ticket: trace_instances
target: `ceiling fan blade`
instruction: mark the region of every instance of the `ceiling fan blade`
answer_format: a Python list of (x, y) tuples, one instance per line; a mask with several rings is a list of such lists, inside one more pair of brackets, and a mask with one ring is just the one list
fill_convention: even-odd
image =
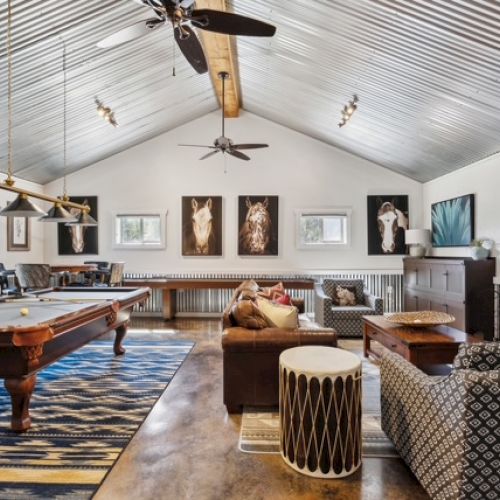
[(208, 72), (207, 62), (200, 42), (194, 31), (188, 25), (183, 25), (182, 28), (189, 36), (183, 35), (178, 26), (174, 30), (174, 37), (181, 51), (194, 69), (200, 74)]
[(193, 11), (190, 17), (192, 24), (197, 27), (206, 30), (224, 34), (269, 37), (275, 35), (276, 27), (267, 23), (244, 16), (232, 13), (208, 9), (200, 9)]
[(212, 151), (206, 154), (199, 159), (199, 160), (203, 160), (212, 156), (218, 153), (220, 151), (217, 149), (214, 151)]
[(140, 21), (117, 32), (110, 35), (97, 43), (97, 47), (102, 48), (106, 48), (113, 47), (138, 38), (156, 30), (164, 24), (164, 21), (160, 19), (151, 18), (146, 20)]
[(239, 150), (254, 149), (265, 148), (270, 146), (267, 144), (232, 144), (232, 149)]
[(191, 144), (178, 144), (178, 146), (196, 147), (200, 147), (214, 149), (219, 149), (214, 146), (199, 145)]
[(232, 150), (226, 150), (227, 154), (228, 154), (237, 158), (248, 161), (249, 159), (250, 161), (250, 157), (249, 157), (243, 153), (240, 152), (236, 150), (230, 149)]

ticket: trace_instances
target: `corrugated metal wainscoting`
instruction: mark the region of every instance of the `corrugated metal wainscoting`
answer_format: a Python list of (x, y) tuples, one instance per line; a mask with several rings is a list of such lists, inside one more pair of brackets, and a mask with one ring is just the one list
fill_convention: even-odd
[[(158, 275), (139, 273), (129, 273), (125, 275), (125, 279), (159, 279), (163, 278), (182, 279), (220, 279), (224, 278), (233, 279), (257, 279), (262, 278), (279, 280), (284, 278), (293, 279), (313, 279), (319, 283), (326, 278), (360, 278), (364, 280), (365, 286), (370, 292), (384, 299), (385, 312), (402, 311), (403, 301), (403, 281), (401, 273), (395, 272), (374, 273), (370, 272), (340, 272), (329, 274), (271, 275), (267, 274), (221, 273), (201, 273), (167, 274)], [(211, 289), (207, 290), (183, 290), (177, 292), (177, 316), (215, 315), (220, 314), (231, 298), (233, 290), (227, 289)], [(150, 298), (138, 314), (145, 315), (161, 315), (162, 305), (162, 291), (154, 288)], [(306, 312), (312, 314), (314, 310), (314, 290), (290, 290), (289, 293), (294, 297), (304, 298)]]

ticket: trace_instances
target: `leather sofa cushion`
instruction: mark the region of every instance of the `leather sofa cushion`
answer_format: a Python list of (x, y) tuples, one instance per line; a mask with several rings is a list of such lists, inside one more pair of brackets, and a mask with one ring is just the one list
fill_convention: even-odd
[(231, 309), (231, 314), (237, 326), (250, 329), (261, 329), (268, 326), (268, 322), (264, 314), (259, 309), (254, 301), (250, 299), (246, 291), (242, 292), (243, 297), (248, 297), (248, 298), (241, 298), (234, 303)]
[(225, 352), (280, 352), (285, 349), (305, 345), (313, 345), (336, 346), (337, 336), (333, 329), (323, 328), (313, 322), (307, 327), (301, 327), (293, 330), (270, 327), (259, 330), (251, 330), (246, 328), (234, 327), (224, 330), (222, 337), (222, 347)]

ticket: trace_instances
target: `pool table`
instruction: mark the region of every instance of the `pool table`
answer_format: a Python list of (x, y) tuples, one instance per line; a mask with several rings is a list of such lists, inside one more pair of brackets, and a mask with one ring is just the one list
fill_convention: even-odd
[(12, 407), (11, 429), (19, 432), (26, 431), (31, 425), (29, 410), (30, 399), (35, 387), (37, 372), (98, 337), (115, 329), (114, 352), (117, 356), (125, 353), (122, 343), (134, 305), (144, 302), (150, 294), (149, 288), (90, 288), (62, 287), (33, 292), (20, 298), (0, 300), (0, 377), (4, 379), (5, 386), (11, 397)]

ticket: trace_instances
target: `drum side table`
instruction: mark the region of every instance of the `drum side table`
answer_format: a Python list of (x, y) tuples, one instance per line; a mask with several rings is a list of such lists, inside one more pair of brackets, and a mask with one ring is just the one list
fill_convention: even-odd
[(315, 346), (303, 346), (285, 350), (280, 356), (280, 448), (282, 457), (287, 464), (297, 471), (310, 476), (321, 478), (340, 478), (354, 473), (361, 464), (361, 360), (354, 354), (338, 348)]

